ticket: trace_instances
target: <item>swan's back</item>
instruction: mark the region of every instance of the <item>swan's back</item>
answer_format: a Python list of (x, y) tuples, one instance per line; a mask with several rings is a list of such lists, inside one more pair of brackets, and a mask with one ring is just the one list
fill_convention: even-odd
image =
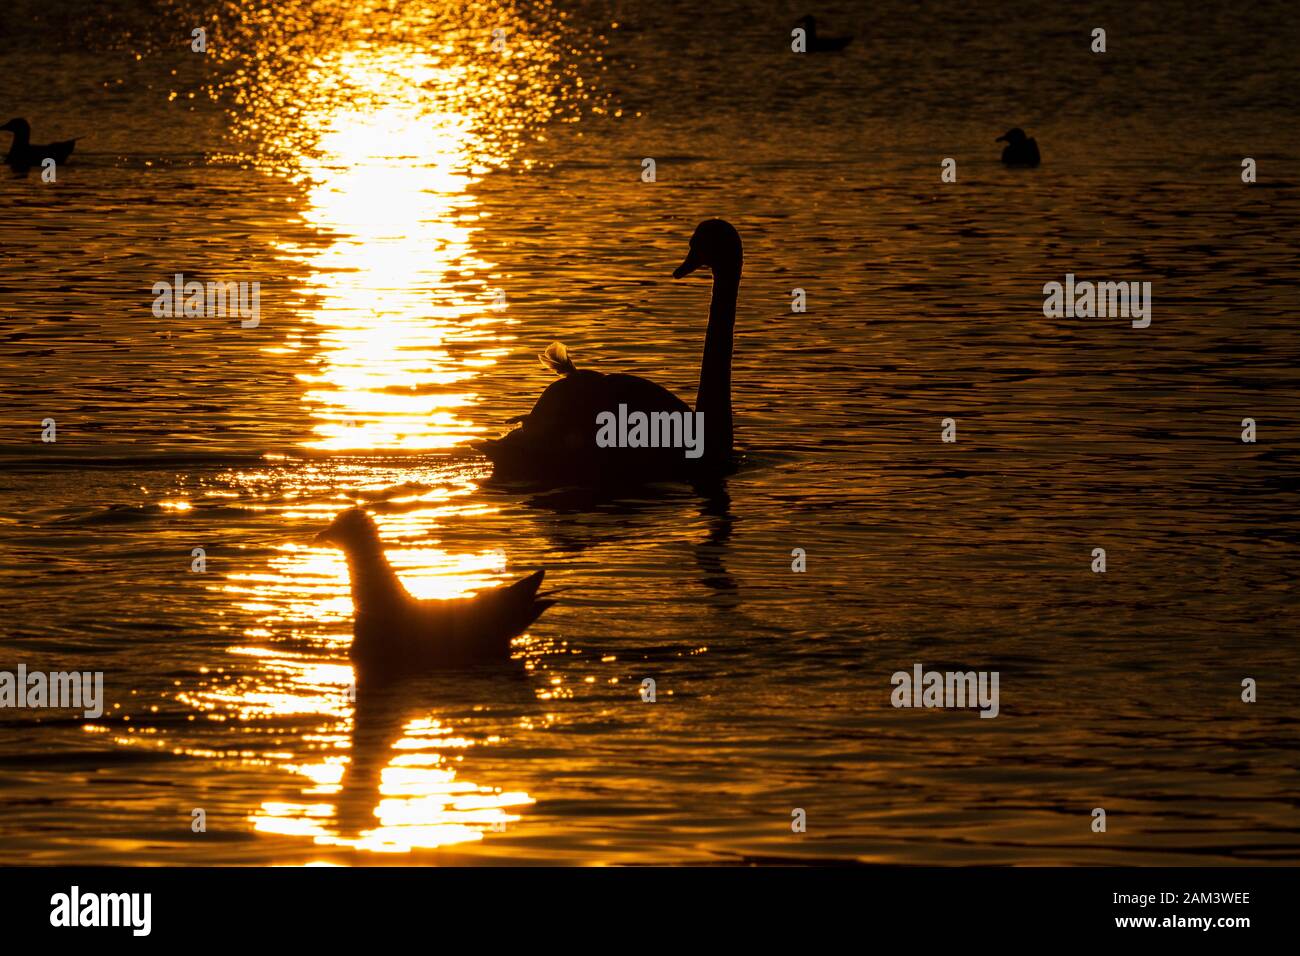
[(593, 448), (597, 414), (606, 411), (617, 412), (619, 404), (626, 404), (630, 410), (691, 412), (689, 406), (666, 389), (644, 378), (624, 373), (604, 374), (588, 370), (578, 370), (550, 384), (541, 395), (524, 423), (526, 428), (553, 431), (566, 423), (581, 420), (588, 424)]
[(691, 413), (690, 407), (666, 389), (637, 375), (605, 374), (578, 368), (548, 385), (518, 429), (497, 440), (482, 442), (478, 446), (493, 463), (496, 476), (505, 480), (520, 479), (593, 483), (625, 482), (677, 476), (685, 471), (688, 463), (682, 448), (603, 448), (596, 446), (597, 416), (605, 412), (617, 414), (621, 404), (630, 411)]

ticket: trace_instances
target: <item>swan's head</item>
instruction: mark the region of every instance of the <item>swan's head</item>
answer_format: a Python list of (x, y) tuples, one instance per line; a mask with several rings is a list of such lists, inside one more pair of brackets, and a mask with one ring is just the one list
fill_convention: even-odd
[(348, 550), (356, 550), (376, 546), (379, 541), (378, 529), (372, 518), (361, 509), (353, 507), (338, 514), (327, 528), (319, 533), (314, 539), (314, 543), (329, 544)]
[(739, 273), (743, 258), (742, 244), (738, 233), (730, 223), (720, 219), (712, 219), (699, 223), (690, 241), (690, 249), (684, 261), (673, 273), (673, 278), (681, 278), (706, 265), (716, 273)]
[(30, 127), (27, 121), (21, 118), (15, 118), (0, 126), (0, 130), (12, 132), (15, 136), (20, 136), (24, 133), (30, 134)]
[(1009, 144), (1015, 144), (1022, 143), (1028, 138), (1021, 128), (1014, 128), (996, 139), (995, 142), (1005, 141)]

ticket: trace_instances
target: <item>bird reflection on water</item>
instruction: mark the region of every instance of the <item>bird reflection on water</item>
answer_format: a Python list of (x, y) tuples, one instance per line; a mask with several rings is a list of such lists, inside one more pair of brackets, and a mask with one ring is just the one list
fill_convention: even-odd
[[(481, 665), (455, 673), (357, 682), (347, 748), (348, 758), (336, 795), (334, 821), (339, 839), (348, 844), (369, 845), (386, 840), (393, 846), (410, 845), (413, 835), (422, 846), (478, 838), (484, 830), (497, 829), (518, 817), (508, 811), (532, 802), (525, 794), (484, 793), (481, 788), (456, 780), (449, 751), (425, 755), (402, 746), (413, 738), (408, 732), (425, 720), (430, 711), (489, 703), (499, 711), (522, 714), (535, 713), (539, 707), (527, 677), (516, 660), (493, 665)], [(419, 836), (433, 836), (433, 840), (418, 840)]]

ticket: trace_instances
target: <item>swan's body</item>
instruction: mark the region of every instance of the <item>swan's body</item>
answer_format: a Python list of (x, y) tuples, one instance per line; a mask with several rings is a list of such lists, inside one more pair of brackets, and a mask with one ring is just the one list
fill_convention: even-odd
[[(696, 229), (687, 258), (674, 274), (677, 279), (707, 264), (714, 272), (714, 288), (695, 409), (664, 388), (644, 378), (628, 374), (606, 374), (576, 367), (562, 344), (552, 344), (541, 359), (562, 377), (547, 387), (529, 414), (519, 417), (520, 427), (500, 438), (481, 442), (477, 446), (493, 462), (495, 478), (547, 484), (620, 485), (667, 479), (692, 479), (725, 471), (731, 460), (733, 432), (730, 392), (731, 355), (736, 302), (743, 255), (740, 240), (733, 227), (721, 220), (707, 220)], [(601, 447), (597, 442), (599, 415), (618, 413), (622, 405), (630, 412), (693, 415), (704, 432), (699, 457), (688, 457), (684, 447)]]
[(25, 119), (17, 118), (12, 120), (1, 126), (0, 130), (12, 132), (13, 138), (10, 149), (4, 160), (11, 168), (22, 171), (41, 165), (46, 158), (50, 158), (60, 165), (67, 161), (74, 148), (76, 139), (44, 145), (35, 145), (30, 143), (30, 126)]
[(1036, 140), (1027, 136), (1021, 128), (1013, 128), (1002, 136), (998, 137), (996, 141), (1005, 141), (1007, 144), (1002, 153), (1001, 160), (1006, 166), (1024, 166), (1035, 167), (1039, 165), (1041, 160)]
[(671, 478), (682, 474), (686, 466), (682, 448), (598, 448), (596, 416), (603, 410), (616, 411), (620, 405), (649, 413), (659, 411), (691, 414), (690, 407), (666, 389), (646, 379), (628, 374), (609, 374), (573, 367), (563, 346), (556, 342), (547, 350), (546, 359), (562, 355), (569, 368), (543, 392), (530, 413), (520, 417), (521, 427), (500, 439), (479, 445), (492, 460), (498, 477), (534, 479), (550, 483), (607, 484)]
[(816, 21), (814, 16), (806, 15), (796, 22), (805, 30), (806, 52), (837, 52), (843, 50), (852, 40), (853, 36), (818, 36), (816, 29)]
[(358, 508), (343, 511), (315, 540), (343, 548), (347, 557), (354, 609), (353, 640), (350, 653), (359, 674), (371, 678), (395, 677), (435, 669), (461, 667), (489, 661), (503, 661), (509, 658), (511, 640), (529, 627), (554, 602), (536, 597), (545, 571), (536, 572), (513, 583), (497, 587), (470, 598), (446, 600), (419, 600), (410, 595), (387, 561), (374, 521)]

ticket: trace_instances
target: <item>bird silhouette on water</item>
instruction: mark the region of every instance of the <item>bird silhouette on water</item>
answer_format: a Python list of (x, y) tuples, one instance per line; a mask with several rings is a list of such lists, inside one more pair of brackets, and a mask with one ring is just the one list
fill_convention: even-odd
[(16, 171), (26, 171), (32, 167), (41, 165), (46, 158), (53, 159), (56, 164), (61, 165), (67, 161), (75, 146), (75, 139), (43, 145), (35, 145), (30, 142), (31, 130), (30, 125), (25, 119), (15, 118), (0, 126), (0, 130), (12, 133), (13, 137), (9, 151), (5, 158), (4, 162)]
[(341, 512), (314, 541), (340, 547), (346, 554), (354, 607), (353, 638), (350, 654), (361, 680), (374, 681), (405, 676), (424, 671), (465, 666), (509, 659), (511, 640), (526, 630), (554, 601), (537, 594), (546, 572), (539, 570), (519, 580), (467, 598), (444, 600), (420, 600), (411, 596), (389, 564), (374, 520), (358, 507)]
[(821, 36), (817, 35), (816, 19), (812, 14), (801, 17), (796, 23), (805, 30), (805, 48), (807, 52), (837, 52), (843, 50), (852, 40), (853, 36)]
[(713, 273), (713, 288), (694, 413), (703, 420), (703, 450), (698, 458), (686, 457), (682, 447), (600, 447), (597, 443), (597, 416), (627, 407), (628, 412), (693, 414), (689, 405), (662, 386), (638, 376), (621, 373), (605, 374), (577, 366), (562, 343), (553, 343), (539, 359), (562, 377), (546, 388), (530, 412), (511, 420), (521, 426), (501, 437), (473, 444), (493, 462), (495, 479), (553, 486), (609, 487), (642, 484), (650, 481), (683, 479), (696, 482), (725, 473), (732, 464), (733, 428), (731, 397), (731, 367), (736, 307), (743, 260), (742, 242), (734, 227), (722, 219), (709, 219), (696, 226), (685, 261), (672, 273), (678, 279), (707, 266)]
[(1026, 166), (1035, 167), (1039, 165), (1041, 161), (1037, 143), (1033, 138), (1028, 137), (1021, 128), (1013, 128), (995, 140), (1007, 143), (1001, 155), (1001, 161), (1007, 166)]

